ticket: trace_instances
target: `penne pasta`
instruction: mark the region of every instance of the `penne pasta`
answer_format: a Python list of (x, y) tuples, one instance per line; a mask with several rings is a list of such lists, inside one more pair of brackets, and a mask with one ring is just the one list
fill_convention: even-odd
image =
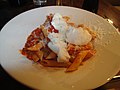
[(72, 63), (68, 62), (58, 62), (55, 60), (44, 60), (40, 61), (40, 63), (41, 64), (46, 67), (67, 67)]
[(35, 45), (28, 48), (26, 49), (32, 51), (36, 51), (40, 50), (43, 46), (43, 44), (44, 43), (40, 42), (36, 44)]
[(86, 55), (87, 55), (88, 51), (81, 51), (76, 57), (74, 60), (74, 61), (66, 70), (66, 72), (69, 72), (77, 70), (79, 66), (82, 62)]
[(35, 54), (33, 55), (32, 56), (32, 60), (35, 62), (39, 61), (39, 57)]
[(40, 24), (40, 28), (41, 28), (44, 35), (46, 38), (48, 36), (48, 32), (47, 31), (42, 24), (41, 26)]
[(84, 59), (84, 61), (85, 61), (92, 57), (96, 52), (96, 50), (91, 50), (93, 49), (89, 50), (88, 51), (88, 52)]
[[(71, 72), (77, 70), (80, 65), (87, 60), (93, 56), (96, 52), (95, 48), (94, 47), (94, 40), (96, 37), (96, 33), (91, 30), (91, 29), (87, 27), (83, 24), (78, 24), (77, 26), (74, 22), (70, 21), (70, 17), (66, 16), (61, 17), (61, 15), (57, 13), (56, 13), (55, 17), (54, 14), (49, 14), (51, 15), (47, 16), (45, 22), (37, 28), (33, 30), (29, 36), (28, 37), (23, 49), (20, 50), (20, 53), (26, 57), (30, 60), (33, 60), (34, 62), (38, 62), (42, 65), (46, 67), (59, 67), (66, 68), (66, 72)], [(85, 30), (89, 31), (87, 32), (87, 34)], [(79, 37), (78, 41), (77, 39)], [(67, 31), (62, 31), (65, 30)], [(80, 27), (82, 28), (79, 28)], [(76, 42), (77, 40), (77, 43)]]
[(54, 59), (58, 56), (53, 52), (49, 52), (51, 53), (44, 59), (49, 59), (47, 60), (51, 59)]
[(44, 52), (39, 50), (36, 52), (36, 54), (39, 58), (41, 61), (43, 58)]

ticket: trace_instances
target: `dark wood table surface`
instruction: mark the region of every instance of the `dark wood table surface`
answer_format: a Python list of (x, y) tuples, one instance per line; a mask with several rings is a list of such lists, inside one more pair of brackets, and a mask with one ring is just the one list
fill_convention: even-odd
[[(23, 5), (17, 6), (13, 6), (13, 5), (11, 6), (7, 0), (1, 0), (0, 3), (0, 31), (4, 25), (11, 19), (13, 18), (17, 15), (25, 11), (38, 7), (33, 4), (32, 0), (25, 0), (27, 1), (22, 4)], [(32, 90), (32, 88), (30, 88), (13, 79), (1, 66), (0, 64), (0, 90)], [(109, 18), (113, 20), (114, 20), (115, 26), (119, 28), (120, 28), (120, 17), (119, 19), (120, 12), (115, 9), (110, 5), (107, 3), (101, 1), (103, 0), (100, 0), (99, 4), (98, 13), (96, 13), (100, 15), (100, 16)], [(96, 90), (107, 90), (109, 89), (120, 90), (120, 78), (116, 79), (115, 79), (100, 87), (95, 89)], [(83, 0), (73, 0), (77, 2), (78, 3), (73, 2), (71, 3), (73, 7), (82, 8)], [(52, 5), (56, 5), (55, 0), (48, 0), (47, 6)], [(108, 12), (106, 7), (110, 7), (111, 8), (110, 12)], [(68, 2), (65, 2), (65, 4), (66, 6)], [(112, 14), (107, 14), (110, 13)]]

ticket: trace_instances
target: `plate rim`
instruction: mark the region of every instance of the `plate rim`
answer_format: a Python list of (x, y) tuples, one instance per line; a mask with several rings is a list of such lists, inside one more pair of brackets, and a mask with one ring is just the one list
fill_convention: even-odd
[[(72, 8), (84, 11), (95, 15), (99, 18), (100, 18), (106, 22), (107, 22), (105, 19), (100, 16), (85, 10), (79, 8), (66, 6), (48, 6), (44, 7), (41, 7), (28, 10), (19, 14), (8, 21), (2, 28), (0, 32), (1, 35), (2, 33), (3, 32), (5, 27), (13, 20), (17, 17), (21, 15), (22, 14), (24, 14), (38, 9), (49, 8), (57, 7), (61, 8), (59, 7), (68, 8)], [(31, 88), (34, 88), (30, 86), (29, 86), (26, 84), (17, 79), (9, 73), (8, 72), (1, 63), (1, 59), (0, 62), (0, 64), (1, 66), (9, 76), (10, 76), (15, 80), (22, 84)], [(115, 30), (117, 29), (115, 27), (111, 25)], [(116, 73), (117, 75), (117, 70)], [(119, 71), (119, 70), (118, 69), (118, 71)]]

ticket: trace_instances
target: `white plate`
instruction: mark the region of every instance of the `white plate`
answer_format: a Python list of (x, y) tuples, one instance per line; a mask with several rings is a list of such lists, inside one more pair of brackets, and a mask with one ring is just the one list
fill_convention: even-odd
[[(20, 82), (26, 85), (36, 89), (45, 90), (77, 90), (92, 89), (100, 86), (104, 84), (114, 76), (120, 69), (120, 52), (119, 54), (120, 48), (120, 35), (117, 33), (115, 28), (102, 18), (92, 13), (79, 9), (70, 7), (58, 6), (48, 6), (50, 7), (45, 7), (41, 8), (33, 9), (23, 13), (17, 16), (8, 22), (3, 28), (0, 33), (0, 62), (3, 68), (14, 78)], [(64, 73), (65, 69), (51, 68), (46, 68), (36, 64), (28, 60), (18, 52), (23, 47), (27, 37), (33, 29), (34, 29), (44, 22), (47, 14), (53, 13), (57, 12), (63, 15), (67, 15), (71, 17), (72, 21), (78, 24), (84, 24), (90, 27), (97, 32), (99, 32), (99, 36), (98, 34), (99, 39), (97, 39), (95, 44), (96, 46), (97, 52), (95, 56), (93, 57), (82, 66), (80, 66), (78, 70), (74, 72), (70, 73)]]

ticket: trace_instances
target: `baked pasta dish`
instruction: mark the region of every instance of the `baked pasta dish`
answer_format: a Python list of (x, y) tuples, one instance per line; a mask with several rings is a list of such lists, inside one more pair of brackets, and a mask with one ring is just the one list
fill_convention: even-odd
[(66, 72), (71, 72), (77, 70), (80, 65), (81, 65), (90, 58), (96, 53), (96, 51), (94, 47), (94, 43), (96, 36), (95, 32), (83, 24), (79, 24), (77, 25), (74, 23), (70, 21), (70, 17), (68, 16), (63, 16), (58, 13), (53, 13), (55, 14), (50, 14), (46, 16), (46, 19), (44, 23), (31, 32), (31, 33), (27, 38), (26, 42), (23, 48), (20, 50), (21, 54), (28, 58), (28, 59), (38, 63), (46, 67), (61, 67), (66, 68)]

